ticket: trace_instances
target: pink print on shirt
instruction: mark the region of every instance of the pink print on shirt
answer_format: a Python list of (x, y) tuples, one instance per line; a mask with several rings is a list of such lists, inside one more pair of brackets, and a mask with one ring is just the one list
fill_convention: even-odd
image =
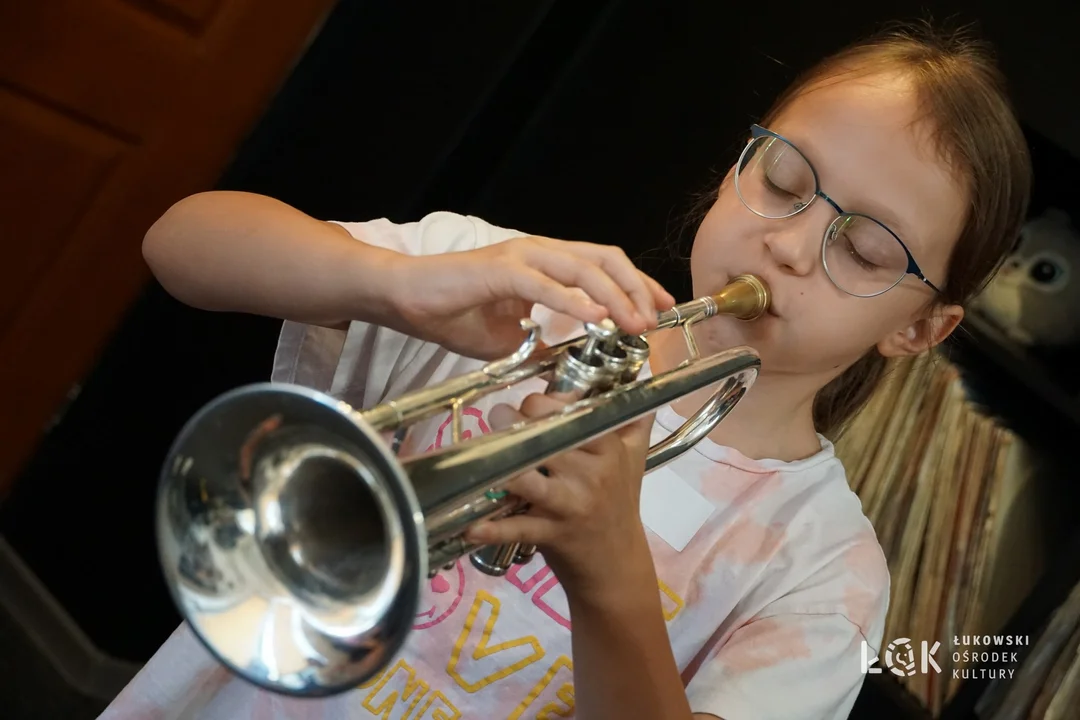
[(714, 551), (714, 559), (733, 564), (766, 564), (784, 543), (786, 532), (783, 524), (776, 522), (766, 525), (755, 520), (747, 513), (736, 518), (719, 540)]
[(782, 490), (784, 479), (780, 472), (749, 472), (724, 464), (718, 464), (706, 473), (703, 479), (703, 493), (715, 502), (724, 501), (724, 504), (734, 506), (757, 506), (769, 496)]
[[(558, 580), (548, 565), (544, 565), (534, 572), (525, 580), (521, 578), (522, 573), (528, 573), (531, 566), (513, 565), (505, 576), (508, 581), (527, 595), (540, 581), (544, 581), (532, 596), (532, 603), (555, 622), (569, 630), (572, 629), (568, 611), (565, 615), (543, 599), (552, 588), (559, 584)], [(562, 602), (558, 604), (565, 605), (565, 597)]]
[(785, 622), (775, 618), (762, 618), (743, 625), (735, 634), (739, 641), (719, 647), (722, 663), (733, 673), (741, 673), (755, 671), (798, 658), (808, 658), (813, 657), (803, 630), (797, 623)]
[(421, 600), (420, 606), (425, 609), (415, 615), (417, 623), (413, 627), (414, 631), (429, 628), (440, 623), (446, 619), (456, 610), (464, 595), (466, 575), (460, 558), (449, 571), (441, 571), (430, 580), (428, 591)]
[[(466, 440), (472, 437), (474, 428), (480, 434), (486, 434), (490, 432), (490, 428), (480, 409), (472, 406), (467, 406), (461, 410), (462, 420), (462, 428), (461, 439)], [(444, 444), (444, 433), (449, 441), (447, 432), (452, 420), (452, 416), (448, 414), (446, 418), (437, 429), (435, 440), (428, 450), (442, 448)]]

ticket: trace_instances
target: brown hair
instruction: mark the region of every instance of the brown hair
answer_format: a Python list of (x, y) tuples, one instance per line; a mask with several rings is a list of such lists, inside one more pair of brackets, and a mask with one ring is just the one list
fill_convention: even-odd
[[(896, 24), (821, 61), (800, 76), (777, 99), (761, 123), (767, 126), (802, 93), (815, 84), (856, 74), (867, 75), (879, 72), (901, 72), (912, 80), (941, 155), (967, 187), (969, 204), (964, 226), (951, 253), (947, 276), (934, 306), (967, 303), (991, 279), (1015, 243), (1026, 216), (1032, 184), (1032, 171), (1027, 144), (1005, 89), (1005, 82), (987, 45), (971, 38), (964, 30), (940, 32), (926, 23)], [(886, 374), (888, 362), (874, 348), (821, 390), (814, 400), (813, 415), (817, 431), (834, 438), (865, 404)]]

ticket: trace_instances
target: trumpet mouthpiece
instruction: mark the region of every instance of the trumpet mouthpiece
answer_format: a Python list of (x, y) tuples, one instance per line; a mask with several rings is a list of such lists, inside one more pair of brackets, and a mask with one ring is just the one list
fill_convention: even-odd
[(735, 277), (717, 294), (703, 297), (681, 304), (658, 314), (658, 329), (670, 328), (688, 321), (720, 315), (728, 315), (744, 320), (754, 320), (767, 312), (770, 306), (771, 298), (767, 285), (759, 278), (753, 275), (746, 274)]
[(744, 274), (734, 278), (718, 293), (711, 297), (717, 306), (716, 315), (730, 315), (742, 320), (754, 320), (767, 312), (770, 306), (771, 298), (770, 291), (764, 281), (754, 275)]

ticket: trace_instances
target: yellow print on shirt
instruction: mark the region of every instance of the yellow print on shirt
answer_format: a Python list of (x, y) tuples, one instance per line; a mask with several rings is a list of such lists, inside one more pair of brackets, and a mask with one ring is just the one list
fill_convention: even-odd
[(541, 679), (507, 718), (507, 720), (520, 720), (527, 709), (550, 688), (554, 688), (555, 701), (544, 703), (536, 715), (532, 717), (536, 720), (553, 720), (557, 717), (569, 717), (574, 710), (574, 695), (572, 682), (567, 681), (557, 686), (553, 681), (560, 670), (564, 670), (563, 675), (568, 676), (568, 680), (573, 680), (573, 666), (570, 658), (564, 655), (556, 660)]
[(659, 588), (661, 592), (671, 602), (665, 602), (663, 597), (661, 598), (662, 606), (662, 611), (665, 621), (672, 621), (684, 607), (684, 601), (668, 586), (663, 581), (658, 579)]
[[(542, 658), (545, 652), (537, 639), (533, 636), (522, 637), (489, 646), (489, 642), (500, 612), (501, 605), (498, 599), (483, 590), (478, 590), (459, 637), (454, 644), (446, 672), (467, 692), (474, 693), (492, 683), (509, 676)], [(479, 638), (474, 637), (473, 629), (479, 617), (486, 609), (487, 615)], [(475, 649), (470, 653), (465, 653), (463, 662), (462, 651), (471, 639), (475, 644)], [(467, 679), (465, 675), (475, 678), (478, 672), (485, 673), (478, 679)]]
[[(430, 718), (430, 720), (459, 720), (462, 716), (461, 712), (455, 708), (441, 692), (437, 690), (428, 695), (428, 699), (414, 720), (421, 720), (424, 718)], [(436, 700), (440, 702), (440, 706), (432, 707)]]
[(564, 683), (558, 690), (556, 694), (561, 706), (553, 702), (546, 704), (536, 716), (536, 720), (554, 720), (552, 713), (560, 717), (570, 717), (574, 709), (574, 698), (573, 685), (570, 683)]
[[(362, 706), (372, 714), (378, 716), (383, 720), (419, 720), (426, 717), (432, 720), (457, 720), (462, 715), (441, 692), (437, 691), (428, 694), (429, 684), (423, 680), (418, 678), (415, 670), (404, 661), (399, 659), (393, 667), (377, 676), (372, 691), (362, 700)], [(428, 698), (417, 714), (412, 714), (426, 694)], [(369, 680), (362, 688), (371, 685)], [(436, 699), (440, 704), (434, 707)]]

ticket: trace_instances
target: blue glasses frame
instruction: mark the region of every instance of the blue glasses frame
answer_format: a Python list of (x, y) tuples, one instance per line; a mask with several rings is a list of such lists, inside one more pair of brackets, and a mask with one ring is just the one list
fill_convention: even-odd
[[(868, 215), (844, 211), (833, 199), (821, 190), (820, 183), (816, 170), (813, 165), (797, 145), (786, 138), (761, 126), (754, 124), (751, 128), (751, 143), (761, 138), (766, 137), (777, 139), (793, 148), (804, 160), (811, 171), (814, 181), (814, 189), (813, 198), (789, 215), (777, 219), (782, 219), (799, 214), (812, 205), (814, 199), (819, 197), (829, 204), (840, 216), (859, 216), (871, 221), (883, 228), (898, 242), (904, 251), (907, 259), (907, 266), (904, 275), (912, 275), (921, 281), (935, 292), (942, 293), (924, 274), (909, 249), (897, 234), (882, 222)], [(895, 284), (869, 297), (882, 294), (901, 282), (903, 275)], [(753, 213), (761, 214), (748, 207)], [(822, 262), (824, 263), (824, 243)]]

